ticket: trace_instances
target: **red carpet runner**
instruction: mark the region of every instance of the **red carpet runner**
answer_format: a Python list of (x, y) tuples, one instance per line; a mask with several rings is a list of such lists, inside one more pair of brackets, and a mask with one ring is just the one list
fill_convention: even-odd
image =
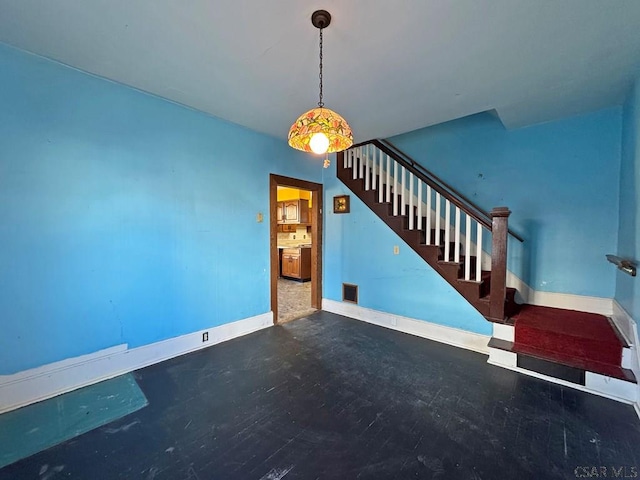
[(629, 373), (621, 368), (623, 342), (605, 316), (597, 314), (530, 305), (522, 305), (520, 312), (512, 318), (515, 320), (515, 339), (513, 351), (551, 361), (621, 379), (628, 379)]

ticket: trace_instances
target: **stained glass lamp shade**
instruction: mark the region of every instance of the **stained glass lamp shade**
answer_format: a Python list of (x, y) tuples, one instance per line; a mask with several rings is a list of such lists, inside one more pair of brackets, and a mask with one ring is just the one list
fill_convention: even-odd
[(338, 152), (349, 148), (353, 143), (353, 137), (350, 127), (344, 118), (337, 113), (327, 108), (319, 107), (308, 111), (301, 115), (294, 123), (289, 131), (288, 142), (291, 147), (307, 152), (311, 152), (320, 154)]

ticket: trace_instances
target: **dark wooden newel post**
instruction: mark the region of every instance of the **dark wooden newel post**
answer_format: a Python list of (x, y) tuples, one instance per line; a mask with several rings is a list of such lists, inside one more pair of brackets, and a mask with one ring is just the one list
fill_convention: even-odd
[(491, 266), (490, 305), (490, 312), (489, 316), (495, 321), (504, 321), (504, 315), (506, 292), (507, 247), (508, 227), (508, 218), (511, 213), (507, 207), (496, 207), (491, 211), (492, 225), (492, 243)]

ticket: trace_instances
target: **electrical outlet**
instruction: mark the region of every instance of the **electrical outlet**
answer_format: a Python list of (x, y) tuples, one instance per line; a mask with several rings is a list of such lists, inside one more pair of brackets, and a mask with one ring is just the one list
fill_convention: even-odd
[(294, 234), (292, 235), (293, 239), (296, 239), (296, 235)]
[(390, 322), (391, 326), (397, 326), (397, 318), (395, 317), (391, 317)]
[(394, 255), (398, 255), (399, 253), (399, 245), (398, 247), (397, 245), (393, 247), (393, 253)]
[(202, 340), (203, 342), (207, 342), (209, 339), (209, 337), (208, 332), (204, 332), (202, 335)]
[(259, 223), (263, 222), (263, 220), (264, 218), (262, 213), (257, 213), (256, 217), (256, 221)]

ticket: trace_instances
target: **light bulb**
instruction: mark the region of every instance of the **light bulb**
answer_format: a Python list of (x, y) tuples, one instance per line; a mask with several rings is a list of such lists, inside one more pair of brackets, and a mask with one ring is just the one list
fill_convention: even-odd
[(313, 134), (310, 140), (309, 144), (313, 152), (317, 154), (322, 154), (326, 152), (329, 146), (329, 140), (325, 134), (321, 132)]

